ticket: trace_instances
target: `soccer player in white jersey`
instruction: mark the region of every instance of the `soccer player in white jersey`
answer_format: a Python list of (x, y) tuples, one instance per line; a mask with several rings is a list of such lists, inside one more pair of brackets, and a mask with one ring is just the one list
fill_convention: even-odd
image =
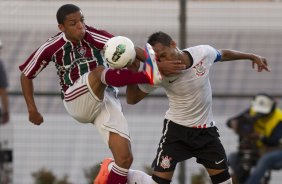
[(58, 9), (57, 14), (57, 18), (58, 26), (61, 32), (49, 39), (30, 55), (28, 58), (19, 68), (22, 72), (21, 77), (21, 82), (23, 94), (26, 102), (29, 115), (29, 121), (35, 125), (39, 125), (43, 122), (43, 118), (36, 105), (33, 94), (33, 80), (50, 62), (54, 62), (61, 87), (62, 100), (67, 111), (73, 118), (82, 123), (93, 123), (96, 127), (106, 143), (111, 150), (115, 161), (113, 169), (109, 174), (108, 183), (116, 183), (125, 184), (127, 179), (127, 171), (131, 164), (133, 159), (131, 151), (130, 139), (127, 122), (121, 110), (121, 105), (112, 86), (122, 86), (130, 84), (146, 83), (155, 84), (159, 82), (160, 76), (154, 75), (159, 73), (158, 68), (156, 63), (150, 63), (151, 61), (146, 59), (143, 49), (136, 48), (137, 59), (141, 59), (151, 66), (150, 70), (146, 70), (139, 72), (133, 72), (127, 69), (109, 69), (105, 67), (105, 63), (101, 52), (105, 44), (113, 35), (105, 31), (94, 28), (86, 25), (84, 21), (84, 16), (80, 8), (72, 4), (65, 4)]
[(129, 172), (128, 177), (128, 183), (131, 184), (137, 183), (150, 184), (156, 183), (161, 184), (170, 184), (177, 163), (194, 157), (197, 159), (197, 163), (202, 164), (206, 169), (210, 177), (213, 184), (230, 184), (232, 183), (228, 169), (226, 154), (219, 138), (219, 134), (213, 118), (212, 109), (212, 93), (209, 78), (209, 73), (211, 66), (215, 63), (226, 61), (246, 59), (252, 61), (253, 67), (257, 66), (258, 72), (264, 71), (270, 71), (265, 58), (258, 55), (231, 50), (224, 49), (218, 50), (208, 45), (201, 45), (180, 50), (170, 36), (163, 32), (156, 32), (149, 37), (148, 42), (152, 47), (155, 52), (159, 65), (165, 65), (166, 61), (179, 60), (187, 67), (180, 74), (169, 77), (163, 77), (161, 84), (151, 86), (143, 84), (137, 85), (131, 85), (127, 87), (127, 102), (130, 104), (136, 104), (156, 88), (161, 87), (165, 89), (169, 102), (169, 108), (165, 115), (163, 130), (163, 134), (159, 143), (156, 156), (152, 164), (153, 170), (153, 177), (139, 176), (133, 172)]

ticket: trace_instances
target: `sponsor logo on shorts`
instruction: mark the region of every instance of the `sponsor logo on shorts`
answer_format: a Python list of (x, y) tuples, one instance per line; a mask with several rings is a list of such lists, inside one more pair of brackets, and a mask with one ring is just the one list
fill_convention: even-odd
[(169, 168), (171, 165), (170, 161), (173, 159), (168, 156), (163, 157), (165, 156), (160, 157), (162, 158), (162, 160), (160, 164), (161, 167), (165, 169)]
[(217, 165), (223, 162), (225, 160), (223, 159), (219, 161), (215, 161), (216, 166)]

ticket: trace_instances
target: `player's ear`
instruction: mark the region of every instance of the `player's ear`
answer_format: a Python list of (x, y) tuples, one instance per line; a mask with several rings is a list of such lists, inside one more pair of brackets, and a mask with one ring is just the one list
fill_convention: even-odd
[(172, 46), (170, 47), (176, 48), (177, 46), (176, 42), (173, 40), (172, 40), (170, 44)]
[(64, 25), (62, 24), (58, 24), (58, 28), (63, 32), (65, 31)]

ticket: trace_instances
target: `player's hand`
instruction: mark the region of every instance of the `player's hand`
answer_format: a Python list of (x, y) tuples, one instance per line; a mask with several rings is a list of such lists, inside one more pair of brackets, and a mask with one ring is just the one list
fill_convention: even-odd
[(186, 69), (186, 65), (185, 64), (181, 64), (181, 61), (179, 60), (175, 60), (173, 61), (165, 61), (157, 62), (158, 67), (161, 74), (165, 76), (169, 76), (181, 73), (182, 70)]
[(2, 117), (0, 117), (1, 118), (0, 121), (0, 125), (3, 124), (5, 124), (9, 122), (9, 112), (4, 112), (2, 115)]
[(270, 72), (270, 68), (268, 68), (268, 64), (266, 58), (256, 55), (255, 54), (252, 60), (252, 68), (255, 69), (255, 65), (257, 65), (257, 70), (258, 72), (262, 72), (264, 70), (268, 71), (269, 72)]
[(43, 123), (43, 118), (41, 114), (37, 111), (30, 111), (29, 114), (29, 121), (34, 124), (37, 125), (41, 125), (39, 124)]

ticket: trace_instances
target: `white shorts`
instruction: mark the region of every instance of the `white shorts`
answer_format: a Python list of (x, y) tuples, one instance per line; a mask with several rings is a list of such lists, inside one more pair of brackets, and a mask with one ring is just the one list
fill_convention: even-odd
[(103, 101), (99, 99), (92, 91), (89, 84), (88, 79), (88, 74), (83, 74), (73, 85), (67, 89), (63, 102), (65, 107), (67, 111), (73, 118), (82, 123), (93, 123), (96, 127), (101, 135), (106, 144), (108, 144), (109, 136), (109, 132), (114, 132), (127, 139), (130, 140), (128, 125), (127, 121), (122, 112), (122, 108), (119, 100), (116, 96), (116, 92), (110, 88), (106, 88)]

